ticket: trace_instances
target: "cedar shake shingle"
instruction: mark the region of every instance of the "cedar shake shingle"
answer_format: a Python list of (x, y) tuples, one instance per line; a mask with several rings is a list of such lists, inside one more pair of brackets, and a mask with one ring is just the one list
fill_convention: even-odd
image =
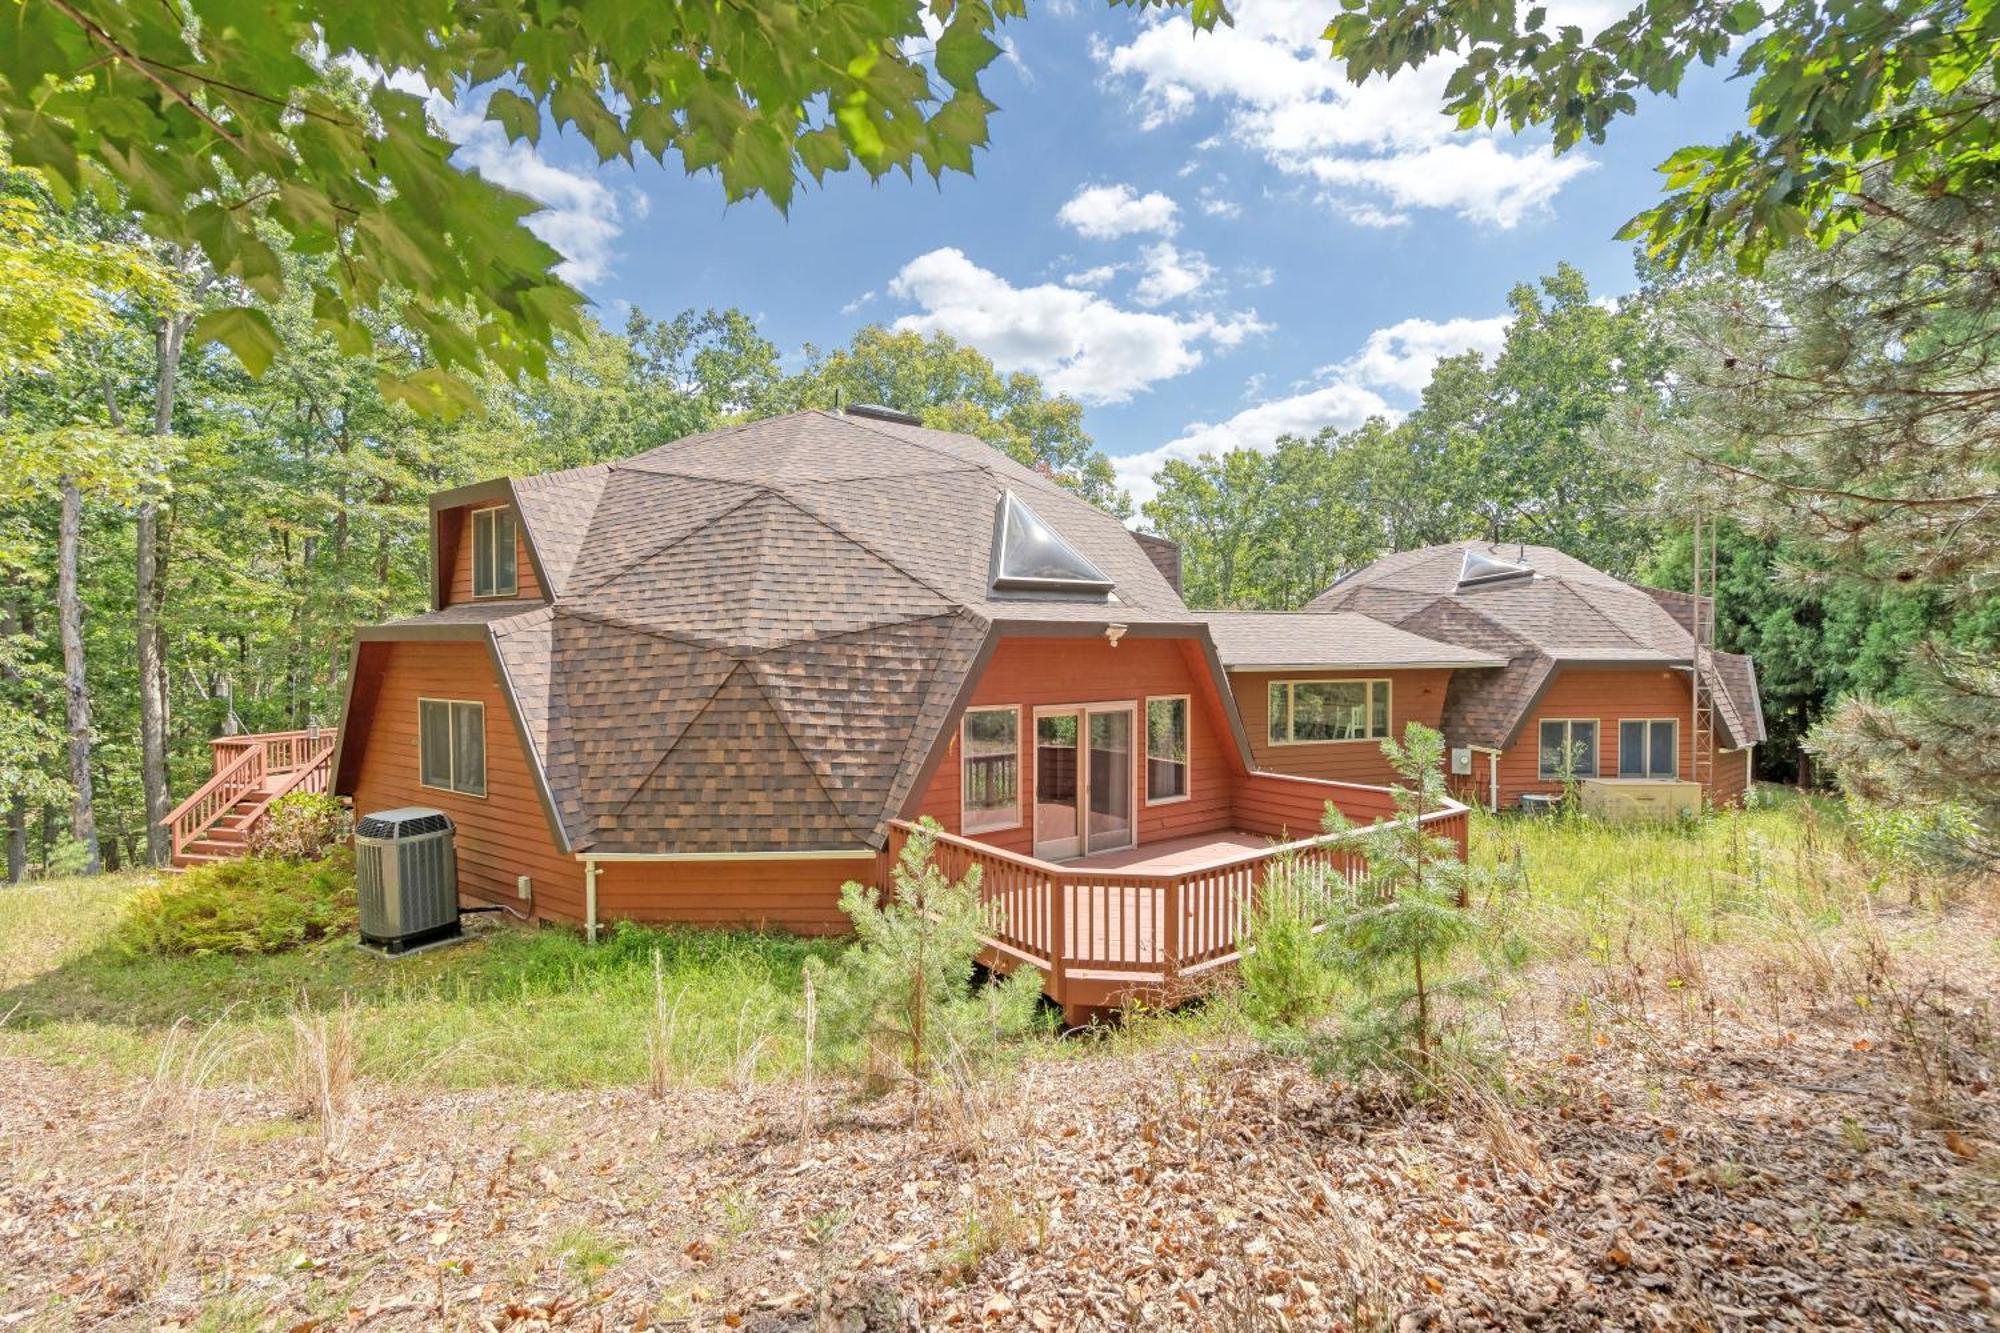
[[(767, 852), (879, 846), (935, 747), (995, 621), (1160, 624), (1203, 630), (1132, 534), (1114, 518), (973, 437), (815, 410), (694, 435), (623, 461), (514, 481), (513, 492), (528, 539), (545, 569), (550, 600), (454, 606), (417, 621), (487, 626), (564, 833), (573, 849), (600, 853)], [(1010, 488), (1116, 583), (1115, 597), (995, 597), (988, 584), (994, 509)]]
[[(1604, 573), (1554, 548), (1468, 541), (1390, 554), (1342, 580), (1307, 606), (1310, 613), (1359, 613), (1423, 637), (1489, 651), (1510, 661), (1502, 670), (1455, 672), (1440, 719), (1445, 732), (1461, 743), (1500, 747), (1508, 744), (1533, 702), (1560, 666), (1599, 663), (1655, 663), (1686, 668), (1693, 660), (1692, 611), (1687, 594), (1639, 588)], [(1710, 677), (1721, 731), (1734, 746), (1759, 743), (1766, 739), (1752, 663), (1736, 655), (1716, 654)], [(1529, 566), (1533, 576), (1460, 586), (1459, 580), (1468, 550)]]

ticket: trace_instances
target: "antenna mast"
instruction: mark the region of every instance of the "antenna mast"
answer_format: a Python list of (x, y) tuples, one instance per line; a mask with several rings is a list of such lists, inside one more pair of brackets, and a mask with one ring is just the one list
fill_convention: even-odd
[(1699, 785), (1704, 803), (1710, 800), (1713, 788), (1715, 740), (1714, 666), (1716, 533), (1713, 521), (1704, 522), (1703, 508), (1697, 503), (1693, 515), (1692, 570), (1692, 710), (1691, 743), (1693, 780)]

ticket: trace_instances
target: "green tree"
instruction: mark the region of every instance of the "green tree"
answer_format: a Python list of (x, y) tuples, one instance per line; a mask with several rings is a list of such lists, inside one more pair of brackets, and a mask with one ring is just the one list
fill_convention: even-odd
[(1613, 119), (1636, 112), (1638, 94), (1676, 93), (1694, 63), (1713, 66), (1735, 51), (1734, 76), (1748, 85), (1747, 127), (1720, 145), (1684, 147), (1661, 166), (1668, 194), (1623, 229), (1675, 263), (1727, 253), (1752, 271), (1797, 237), (1828, 244), (1871, 216), (1895, 216), (1899, 187), (1931, 196), (1978, 194), (2000, 180), (2000, 139), (1993, 134), (2000, 32), (1991, 4), (1940, 0), (1789, 0), (1772, 7), (1746, 0), (1692, 0), (1674, 5), (1640, 4), (1592, 34), (1571, 23), (1551, 28), (1547, 6), (1517, 7), (1512, 0), (1342, 0), (1345, 11), (1324, 30), (1333, 55), (1356, 82), (1456, 56), (1443, 108), (1462, 125), (1550, 126), (1559, 152), (1585, 139), (1602, 143)]
[(2000, 751), (1978, 739), (2000, 734), (2000, 714), (1987, 669), (2000, 646), (2000, 613), (1991, 594), (2000, 565), (2000, 260), (1991, 241), (2000, 222), (2000, 196), (1927, 198), (1894, 194), (1894, 210), (1827, 248), (1788, 250), (1759, 278), (1709, 271), (1664, 284), (1653, 298), (1676, 362), (1672, 395), (1630, 422), (1631, 448), (1676, 465), (1669, 494), (1677, 505), (1725, 513), (1771, 550), (1770, 569), (1789, 599), (1821, 608), (1821, 642), (1808, 646), (1847, 674), (1827, 684), (1835, 703), (1809, 743), (1833, 760), (1848, 789), (1876, 799), (1964, 805), (1989, 833), (2000, 824)]
[[(537, 141), (547, 123), (580, 134), (604, 161), (644, 154), (717, 176), (730, 201), (761, 193), (784, 209), (805, 174), (969, 171), (992, 109), (978, 76), (997, 55), (996, 26), (1023, 11), (1019, 0), (892, 0), (888, 4), (688, 5), (545, 8), (516, 0), (498, 4), (445, 0), (415, 11), (400, 3), (279, 0), (254, 8), (211, 0), (161, 10), (99, 0), (17, 4), (0, 47), (0, 128), (18, 162), (35, 168), (62, 194), (121, 200), (154, 237), (191, 251), (268, 303), (288, 287), (280, 249), (337, 260), (307, 279), (313, 315), (352, 354), (376, 345), (365, 311), (390, 310), (427, 355), (418, 363), (384, 364), (385, 389), (408, 402), (443, 411), (473, 406), (467, 371), (540, 372), (555, 336), (581, 328), (581, 296), (551, 274), (560, 257), (524, 225), (537, 204), (450, 164), (454, 149), (411, 84), (448, 99), (488, 89), (483, 113), (513, 140)], [(194, 336), (221, 338), (255, 371), (276, 355), (279, 340), (263, 307), (246, 303), (204, 316)]]
[(929, 427), (975, 435), (1122, 518), (1130, 514), (1130, 500), (1116, 485), (1112, 465), (1083, 429), (1081, 404), (1066, 396), (1049, 396), (1036, 376), (1021, 372), (1002, 376), (983, 353), (944, 334), (923, 335), (870, 324), (857, 332), (847, 345), (827, 350), (807, 345), (805, 369), (781, 391), (788, 408), (832, 408), (843, 404), (874, 403), (916, 415)]
[(1033, 1020), (1042, 990), (1042, 975), (1032, 967), (1019, 968), (985, 994), (973, 990), (972, 979), (985, 925), (979, 896), (980, 868), (972, 865), (962, 880), (953, 881), (934, 863), (936, 824), (929, 820), (908, 839), (892, 871), (893, 890), (883, 902), (874, 886), (849, 881), (844, 887), (840, 905), (853, 924), (857, 941), (824, 976), (824, 995), (830, 1030), (856, 1043), (865, 1056), (879, 1056), (900, 1067), (914, 1091), (945, 1059), (988, 1055), (1001, 1037), (1025, 1030)]

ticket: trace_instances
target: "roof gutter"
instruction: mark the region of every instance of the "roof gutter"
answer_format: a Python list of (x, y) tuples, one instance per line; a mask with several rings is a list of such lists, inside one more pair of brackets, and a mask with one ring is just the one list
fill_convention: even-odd
[(680, 852), (632, 853), (576, 852), (575, 857), (589, 867), (598, 863), (678, 863), (819, 860), (849, 860), (872, 859), (879, 854), (874, 848), (861, 847), (735, 852)]
[(1497, 669), (1508, 665), (1505, 661), (1495, 658), (1481, 661), (1467, 660), (1429, 660), (1390, 662), (1310, 661), (1283, 663), (1257, 663), (1225, 664), (1228, 671), (1269, 673), (1306, 670), (1365, 671), (1387, 671), (1441, 669)]

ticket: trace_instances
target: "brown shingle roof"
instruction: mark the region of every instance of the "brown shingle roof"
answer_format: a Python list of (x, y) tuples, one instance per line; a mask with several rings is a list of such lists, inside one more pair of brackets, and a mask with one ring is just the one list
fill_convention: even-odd
[[(487, 623), (566, 838), (574, 849), (608, 853), (791, 851), (877, 845), (909, 796), (996, 621), (1202, 627), (1119, 521), (972, 437), (835, 413), (805, 412), (692, 436), (625, 461), (513, 482), (524, 527), (547, 573), (552, 602), (451, 608), (433, 615)], [(1117, 583), (1113, 597), (997, 597), (988, 586), (994, 508), (1009, 488)]]
[[(1468, 541), (1391, 554), (1340, 581), (1308, 606), (1310, 612), (1359, 612), (1432, 639), (1489, 651), (1510, 661), (1506, 669), (1490, 672), (1460, 672), (1448, 690), (1441, 722), (1450, 735), (1471, 744), (1505, 746), (1557, 668), (1566, 664), (1641, 663), (1688, 666), (1694, 653), (1687, 608), (1674, 605), (1675, 595), (1629, 585), (1554, 548)], [(1765, 739), (1753, 668), (1747, 660), (1718, 654), (1711, 676), (1721, 728), (1736, 746)], [(1460, 577), (1468, 550), (1530, 567), (1533, 575), (1461, 586)]]
[(1359, 613), (1219, 612), (1205, 616), (1224, 666), (1234, 669), (1269, 667), (1339, 667), (1351, 669), (1440, 667), (1499, 667), (1507, 659), (1486, 651), (1459, 646), (1411, 633)]

